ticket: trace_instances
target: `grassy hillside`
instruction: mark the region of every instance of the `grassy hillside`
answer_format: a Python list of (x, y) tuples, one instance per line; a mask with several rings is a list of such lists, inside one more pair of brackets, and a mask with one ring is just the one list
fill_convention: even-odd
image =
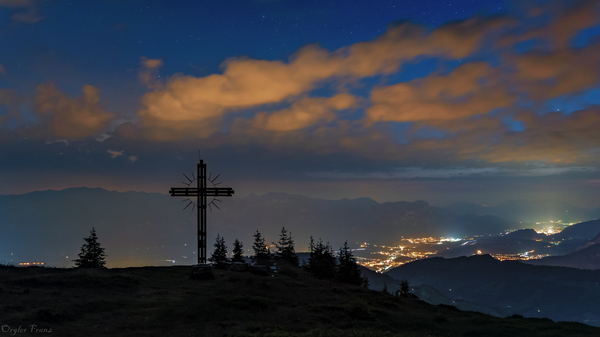
[(463, 312), (448, 306), (433, 306), (419, 300), (398, 298), (388, 294), (327, 281), (318, 281), (298, 269), (282, 275), (266, 276), (216, 270), (214, 280), (198, 281), (189, 279), (190, 267), (148, 267), (100, 270), (88, 270), (37, 268), (21, 268), (0, 266), (0, 325), (24, 329), (18, 336), (43, 335), (30, 332), (30, 325), (35, 324), (38, 329), (52, 329), (52, 336), (317, 336), (579, 336), (600, 335), (600, 329), (577, 323), (554, 323), (547, 319), (497, 318), (473, 312)]
[[(390, 270), (386, 274), (398, 280), (407, 279), (411, 281), (412, 286), (426, 285), (434, 288), (460, 308), (486, 308), (487, 312), (505, 316), (519, 314), (528, 317), (547, 318), (563, 321), (575, 321), (600, 327), (600, 285), (600, 270), (582, 270), (573, 268), (546, 266), (535, 266), (515, 261), (499, 261), (488, 255), (473, 255), (475, 256), (446, 259), (437, 257), (415, 261)], [(423, 295), (422, 299), (430, 301), (430, 297)]]

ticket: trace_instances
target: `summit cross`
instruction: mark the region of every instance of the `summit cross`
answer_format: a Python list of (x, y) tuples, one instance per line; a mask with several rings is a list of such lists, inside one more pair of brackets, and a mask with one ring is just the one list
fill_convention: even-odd
[[(206, 165), (202, 159), (197, 165), (197, 174), (195, 178), (192, 173), (192, 179), (183, 174), (189, 181), (188, 187), (172, 187), (169, 192), (172, 197), (187, 197), (190, 201), (187, 207), (193, 202), (192, 197), (196, 197), (197, 202), (195, 202), (198, 210), (197, 215), (197, 233), (198, 255), (198, 264), (206, 264), (206, 260), (207, 210), (207, 206), (213, 205), (219, 209), (219, 208), (213, 201), (221, 201), (216, 197), (232, 197), (235, 191), (231, 188), (215, 187), (219, 184), (214, 182), (218, 176), (210, 180), (206, 173)], [(207, 187), (207, 181), (211, 182), (214, 187)], [(207, 197), (212, 197), (212, 201), (207, 203)], [(191, 187), (195, 179), (197, 187)]]

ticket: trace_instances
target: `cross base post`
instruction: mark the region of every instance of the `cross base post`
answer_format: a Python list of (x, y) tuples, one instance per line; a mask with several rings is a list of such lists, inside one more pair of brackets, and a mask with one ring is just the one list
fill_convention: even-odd
[(197, 279), (201, 280), (206, 279), (213, 279), (215, 278), (213, 273), (212, 272), (212, 268), (213, 268), (212, 264), (204, 263), (200, 263), (202, 264), (197, 264), (192, 266), (192, 269), (190, 277), (192, 279)]

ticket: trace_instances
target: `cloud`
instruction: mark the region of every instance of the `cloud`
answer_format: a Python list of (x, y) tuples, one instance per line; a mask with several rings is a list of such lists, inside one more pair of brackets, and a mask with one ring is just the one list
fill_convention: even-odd
[(599, 171), (595, 168), (581, 167), (548, 167), (532, 168), (514, 169), (494, 167), (462, 167), (448, 166), (450, 167), (438, 168), (406, 167), (398, 169), (391, 169), (384, 172), (360, 172), (348, 171), (344, 172), (328, 171), (310, 172), (306, 176), (331, 179), (354, 180), (377, 179), (422, 179), (426, 178), (431, 179), (447, 179), (476, 177), (501, 177), (505, 176), (518, 177), (529, 177), (552, 176), (562, 174), (576, 172), (591, 173)]
[(110, 154), (111, 154), (111, 155), (113, 159), (117, 157), (118, 156), (119, 156), (123, 155), (124, 151), (114, 151), (109, 149), (109, 150), (106, 151)]
[(509, 57), (509, 62), (515, 62), (516, 72), (512, 82), (520, 87), (522, 91), (527, 92), (535, 99), (546, 99), (576, 92), (589, 88), (596, 84), (600, 78), (600, 60), (598, 56), (600, 52), (600, 43), (594, 43), (584, 48), (576, 49), (560, 49), (543, 52), (536, 51), (517, 56)]
[(580, 31), (598, 23), (599, 18), (598, 14), (599, 6), (599, 2), (596, 0), (588, 0), (586, 1), (581, 1), (574, 6), (563, 13), (542, 31), (542, 35), (546, 35), (553, 38), (558, 48), (562, 48), (567, 47), (571, 39)]
[[(225, 146), (261, 149), (274, 156), (288, 155), (357, 157), (378, 163), (394, 163), (407, 166), (419, 163), (425, 167), (442, 167), (446, 165), (481, 168), (510, 166), (523, 167), (535, 162), (558, 167), (580, 163), (593, 163), (600, 147), (593, 127), (598, 125), (598, 108), (590, 108), (568, 115), (523, 110), (525, 106), (538, 108), (544, 104), (543, 100), (592, 88), (597, 83), (600, 72), (598, 61), (598, 44), (593, 43), (581, 48), (571, 48), (568, 43), (579, 31), (595, 24), (595, 15), (584, 14), (580, 22), (573, 18), (591, 3), (581, 2), (565, 12), (550, 6), (532, 14), (552, 19), (545, 26), (532, 28), (528, 19), (476, 18), (444, 25), (429, 32), (422, 26), (407, 23), (397, 24), (375, 40), (355, 43), (331, 52), (316, 45), (310, 45), (300, 49), (287, 60), (268, 61), (245, 58), (228, 59), (223, 64), (223, 73), (200, 77), (176, 75), (144, 95), (138, 115), (140, 123), (122, 125), (117, 133), (125, 137), (167, 141), (202, 139), (202, 145), (210, 149)], [(372, 88), (368, 98), (372, 104), (365, 109), (364, 119), (341, 110), (365, 108), (365, 99), (352, 90), (366, 84), (362, 79), (382, 75), (379, 84), (395, 79), (401, 68), (420, 60), (434, 58), (441, 67), (423, 78)], [(347, 89), (354, 94), (338, 94), (331, 97), (311, 97), (322, 87)], [(535, 39), (548, 40), (521, 54), (516, 53), (515, 43)], [(511, 130), (505, 118), (521, 122), (526, 130), (516, 132)], [(461, 65), (446, 73), (444, 67), (453, 67), (456, 63), (446, 61), (462, 58)], [(160, 63), (146, 65), (144, 69), (155, 69)], [(558, 32), (562, 24), (566, 30)], [(354, 85), (349, 89), (342, 84)]]
[(588, 108), (565, 115), (560, 112), (551, 112), (543, 114), (538, 114), (534, 111), (522, 111), (514, 115), (513, 119), (523, 123), (524, 131), (515, 132), (511, 131), (499, 121), (491, 122), (493, 118), (487, 117), (490, 121), (486, 123), (476, 123), (464, 129), (455, 128), (455, 132), (441, 139), (430, 138), (413, 141), (409, 146), (417, 151), (427, 151), (431, 156), (434, 152), (438, 158), (452, 162), (471, 161), (495, 164), (508, 163), (545, 163), (549, 165), (599, 165), (598, 156), (600, 152), (600, 135), (597, 131), (597, 127), (600, 123), (600, 106), (590, 106)]
[(315, 89), (325, 81), (344, 78), (354, 80), (366, 77), (396, 72), (403, 61), (423, 55), (456, 58), (464, 57), (474, 52), (486, 32), (503, 24), (503, 20), (473, 19), (461, 22), (446, 24), (428, 34), (422, 26), (406, 23), (392, 27), (376, 40), (358, 43), (330, 52), (315, 45), (309, 45), (297, 51), (288, 62), (260, 60), (247, 58), (229, 59), (223, 63), (223, 73), (199, 78), (188, 76), (174, 76), (168, 80), (164, 87), (144, 95), (142, 99), (142, 108), (137, 112), (143, 126), (153, 128), (152, 135), (161, 134), (166, 138), (186, 136), (182, 133), (189, 129), (186, 124), (205, 121), (213, 126), (198, 132), (199, 137), (207, 137), (218, 129), (219, 120), (226, 114), (243, 109), (281, 102)]
[(138, 79), (150, 89), (160, 89), (162, 86), (161, 82), (157, 80), (157, 73), (158, 69), (163, 65), (162, 59), (149, 59), (145, 57), (140, 58), (141, 68), (138, 74)]
[(452, 59), (459, 59), (470, 55), (475, 52), (480, 45), (485, 34), (510, 24), (511, 20), (500, 18), (487, 19), (477, 18), (472, 18), (464, 21), (447, 23), (437, 28), (430, 33), (426, 32), (423, 26), (405, 23), (394, 26), (376, 40), (372, 41), (355, 43), (347, 48), (343, 48), (333, 53), (348, 55), (342, 61), (342, 72), (359, 77), (373, 76), (377, 74), (388, 74), (396, 72), (402, 61), (411, 60), (419, 56), (437, 56)]
[(19, 106), (23, 101), (23, 98), (15, 91), (11, 89), (0, 89), (0, 106), (3, 106), (7, 108), (7, 115), (0, 115), (0, 126), (6, 124), (10, 121), (22, 122), (22, 118)]
[(320, 121), (331, 122), (336, 118), (334, 110), (343, 110), (355, 106), (356, 101), (353, 96), (346, 94), (339, 94), (329, 98), (304, 98), (292, 104), (290, 108), (269, 113), (267, 112), (261, 112), (256, 114), (252, 121), (253, 128), (277, 131), (290, 131), (305, 128), (313, 125)]
[[(563, 49), (568, 47), (572, 39), (577, 33), (598, 23), (599, 18), (598, 14), (599, 4), (598, 0), (585, 0), (581, 1), (576, 0), (572, 1), (551, 1), (539, 7), (532, 7), (527, 11), (529, 16), (522, 19), (521, 25), (530, 25), (527, 21), (538, 22), (536, 19), (545, 18), (542, 22), (548, 22), (546, 25), (524, 31), (521, 29), (516, 33), (504, 36), (495, 43), (500, 46), (508, 46), (513, 45), (519, 42), (536, 39), (542, 39), (552, 44), (554, 48)], [(530, 3), (524, 2), (522, 3), (529, 6)]]
[(115, 118), (115, 114), (103, 110), (100, 105), (97, 89), (92, 86), (86, 84), (83, 88), (83, 93), (82, 97), (76, 98), (69, 97), (57, 89), (53, 83), (48, 84), (42, 84), (37, 87), (35, 99), (35, 112), (41, 122), (41, 127), (36, 128), (38, 133), (44, 133), (45, 128), (49, 129), (53, 135), (59, 138), (65, 138), (74, 139), (95, 136), (108, 127), (109, 122)]
[[(581, 30), (593, 24), (594, 15), (582, 14), (582, 21), (577, 21), (573, 13), (582, 13), (580, 7), (561, 12), (550, 6), (532, 14), (551, 20), (545, 26), (532, 28), (529, 22), (506, 18), (477, 18), (451, 23), (429, 30), (424, 26), (408, 23), (394, 24), (382, 35), (370, 41), (359, 42), (331, 51), (316, 45), (308, 45), (299, 49), (286, 60), (262, 60), (246, 57), (225, 59), (220, 73), (199, 77), (176, 74), (162, 80), (157, 77), (164, 60), (141, 57), (138, 80), (150, 89), (142, 97), (136, 118), (120, 125), (114, 133), (107, 129), (115, 116), (100, 106), (96, 89), (86, 85), (83, 97), (70, 97), (49, 85), (42, 85), (38, 90), (35, 110), (42, 126), (52, 130), (51, 136), (68, 139), (97, 136), (103, 132), (114, 137), (102, 139), (114, 148), (124, 148), (128, 153), (111, 151), (134, 163), (140, 153), (119, 145), (118, 141), (145, 140), (174, 143), (166, 146), (200, 144), (204, 148), (236, 148), (261, 149), (274, 156), (287, 155), (358, 157), (374, 163), (393, 162), (403, 165), (443, 166), (449, 163), (478, 167), (537, 161), (558, 165), (594, 159), (591, 153), (598, 147), (591, 128), (575, 127), (583, 120), (590, 125), (598, 125), (593, 112), (565, 116), (552, 114), (535, 115), (537, 111), (521, 111), (524, 106), (542, 106), (544, 99), (585, 90), (598, 82), (598, 44), (591, 44), (581, 48), (571, 48), (567, 42)], [(423, 60), (433, 61), (438, 68), (422, 78), (396, 83), (404, 74), (400, 71)], [(514, 43), (532, 38), (549, 40), (517, 55)], [(509, 117), (524, 124), (525, 131), (512, 132), (502, 119)], [(555, 141), (564, 126), (571, 134)], [(565, 31), (555, 31), (564, 25)]]
[(519, 161), (542, 161), (552, 163), (568, 163), (597, 161), (597, 155), (600, 148), (600, 135), (597, 131), (600, 120), (600, 106), (590, 106), (588, 108), (565, 115), (560, 112), (552, 112), (541, 115), (530, 113), (522, 113), (514, 118), (524, 123), (525, 131), (510, 134), (503, 138), (501, 145), (494, 150), (481, 156), (492, 162), (506, 161), (510, 160)]
[(12, 15), (11, 17), (13, 21), (28, 23), (34, 23), (42, 19), (37, 13), (37, 5), (35, 1), (31, 0), (0, 0), (0, 7), (15, 8), (20, 9), (24, 9), (24, 11), (18, 12)]
[(446, 76), (431, 76), (385, 87), (379, 87), (372, 90), (371, 95), (373, 106), (366, 110), (365, 122), (368, 124), (379, 121), (390, 121), (401, 122), (431, 120), (441, 119), (446, 120), (487, 113), (492, 109), (509, 106), (513, 103), (514, 98), (499, 81), (495, 70), (486, 63), (480, 62), (461, 65)]

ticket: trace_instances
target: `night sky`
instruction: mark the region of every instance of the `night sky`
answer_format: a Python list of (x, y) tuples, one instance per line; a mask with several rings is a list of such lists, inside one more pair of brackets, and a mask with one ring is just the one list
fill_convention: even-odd
[(208, 162), (208, 171), (219, 173), (224, 186), (235, 187), (236, 196), (277, 191), (328, 199), (370, 197), (378, 201), (425, 200), (442, 207), (458, 200), (489, 204), (518, 199), (556, 199), (587, 207), (600, 207), (600, 1), (494, 1), (490, 0), (344, 1), (132, 1), (0, 0), (0, 194), (20, 194), (38, 190), (86, 186), (122, 191), (168, 192), (170, 186), (181, 186), (182, 174), (194, 171), (199, 155)]

